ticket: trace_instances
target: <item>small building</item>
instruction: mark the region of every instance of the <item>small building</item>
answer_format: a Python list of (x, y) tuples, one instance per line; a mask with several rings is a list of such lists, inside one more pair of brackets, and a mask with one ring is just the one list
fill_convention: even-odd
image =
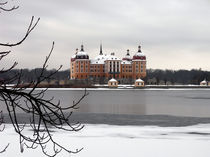
[(138, 78), (135, 82), (135, 87), (144, 87), (144, 81), (139, 78), (139, 80)]
[(112, 79), (108, 81), (108, 86), (111, 87), (118, 87), (118, 81), (116, 79), (112, 78)]
[(208, 81), (207, 83), (206, 79), (205, 79), (199, 83), (201, 84), (199, 85), (203, 86), (207, 86), (208, 85)]

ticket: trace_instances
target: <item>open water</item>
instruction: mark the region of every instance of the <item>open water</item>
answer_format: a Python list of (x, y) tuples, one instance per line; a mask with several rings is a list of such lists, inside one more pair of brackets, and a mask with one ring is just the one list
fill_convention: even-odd
[[(206, 117), (210, 117), (210, 89), (126, 89), (122, 90), (114, 89), (86, 89), (89, 95), (84, 98), (78, 106), (80, 108), (75, 111), (78, 113), (98, 113), (111, 114), (144, 115), (168, 115), (173, 116)], [(84, 93), (84, 89), (63, 89), (49, 89), (45, 95), (46, 99), (47, 98), (55, 97), (55, 100), (60, 100), (63, 107), (64, 106), (69, 106), (81, 98)], [(5, 105), (1, 105), (0, 110), (6, 111)]]
[[(79, 105), (79, 109), (75, 112), (84, 113), (100, 113), (117, 114), (140, 115), (163, 115), (178, 116), (201, 117), (210, 117), (210, 89), (127, 89), (123, 90), (113, 89), (86, 89), (89, 95), (84, 98)], [(63, 106), (67, 106), (72, 105), (72, 101), (77, 101), (84, 93), (84, 89), (50, 89), (45, 96), (49, 98), (55, 95), (55, 99), (60, 99)]]

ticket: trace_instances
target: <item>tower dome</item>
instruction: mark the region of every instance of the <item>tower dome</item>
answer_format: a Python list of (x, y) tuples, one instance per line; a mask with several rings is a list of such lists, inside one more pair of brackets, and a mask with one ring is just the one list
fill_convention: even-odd
[(145, 54), (143, 54), (141, 50), (141, 46), (139, 44), (138, 48), (138, 52), (135, 52), (137, 53), (133, 56), (133, 60), (146, 60), (146, 58)]
[(89, 59), (89, 54), (88, 56), (87, 52), (84, 51), (84, 47), (85, 46), (81, 45), (81, 50), (80, 51), (76, 53), (76, 55), (75, 59)]
[(127, 51), (127, 53), (123, 59), (121, 60), (124, 60), (131, 61), (132, 59), (129, 52), (129, 48)]

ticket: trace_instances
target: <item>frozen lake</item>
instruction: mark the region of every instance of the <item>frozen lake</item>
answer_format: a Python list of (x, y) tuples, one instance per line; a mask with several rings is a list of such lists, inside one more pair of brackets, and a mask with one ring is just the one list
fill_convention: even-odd
[[(87, 89), (89, 95), (81, 102), (77, 111), (79, 117), (75, 118), (84, 123), (84, 118), (95, 123), (96, 120), (105, 122), (107, 124), (120, 124), (118, 125), (105, 125), (100, 123), (92, 124), (85, 124), (85, 128), (78, 132), (66, 132), (55, 130), (53, 137), (65, 146), (74, 150), (78, 148), (85, 148), (79, 154), (71, 155), (63, 151), (57, 156), (62, 157), (85, 157), (89, 157), (126, 156), (139, 157), (137, 156), (152, 157), (156, 156), (167, 157), (175, 157), (179, 156), (190, 157), (197, 157), (199, 156), (208, 157), (210, 153), (209, 144), (210, 146), (210, 127), (209, 118), (191, 118), (194, 117), (210, 117), (210, 89), (174, 89), (170, 90), (166, 89), (129, 89), (123, 90), (111, 89)], [(44, 157), (39, 148), (34, 150), (25, 149), (24, 153), (20, 153), (19, 146), (19, 138), (11, 124), (6, 124), (4, 131), (0, 133), (0, 138), (2, 142), (0, 148), (4, 148), (5, 144), (10, 143), (7, 151), (0, 155), (4, 157), (12, 156), (23, 157), (34, 156)], [(56, 100), (60, 99), (63, 106), (67, 106), (72, 105), (72, 100), (78, 100), (83, 94), (85, 89), (50, 89), (45, 96), (48, 98), (54, 96)], [(27, 134), (32, 133), (26, 128)], [(172, 116), (182, 116), (180, 118)], [(183, 126), (181, 127), (173, 127), (175, 126)], [(170, 115), (168, 116), (161, 116), (163, 115)]]
[[(155, 90), (147, 89), (142, 89), (134, 90), (136, 89), (124, 90), (119, 90), (115, 89), (111, 90), (98, 90), (90, 89), (88, 91), (89, 95), (79, 104), (80, 108), (77, 112), (92, 113), (106, 113), (115, 114), (148, 115), (160, 114), (167, 115), (181, 116), (202, 117), (210, 117), (210, 90), (206, 89), (177, 89), (167, 90), (153, 89)], [(48, 91), (48, 96), (55, 96), (61, 100), (64, 105), (71, 105), (73, 100), (78, 100), (83, 94), (84, 90), (80, 89), (74, 90), (75, 89), (63, 90), (54, 90), (52, 89)]]
[[(87, 89), (89, 95), (80, 103), (78, 112), (87, 113), (98, 113), (119, 114), (142, 115), (154, 115), (158, 114), (165, 115), (181, 116), (200, 117), (210, 117), (210, 89), (147, 89), (128, 89), (124, 90), (112, 89)], [(84, 89), (50, 89), (46, 96), (49, 97), (55, 96), (56, 99), (60, 99), (64, 106), (71, 105), (73, 100), (77, 100), (84, 94)]]
[[(75, 112), (82, 113), (96, 113), (117, 114), (140, 115), (165, 115), (178, 116), (201, 117), (210, 117), (210, 89), (126, 89), (122, 90), (116, 89), (86, 89), (89, 95), (83, 99), (79, 105), (79, 109)], [(84, 89), (63, 89), (49, 89), (45, 95), (48, 99), (54, 96), (58, 101), (60, 98), (62, 106), (67, 106), (72, 105), (72, 102), (77, 100), (84, 94)], [(5, 111), (5, 107), (3, 110)], [(2, 111), (2, 105), (1, 108)]]

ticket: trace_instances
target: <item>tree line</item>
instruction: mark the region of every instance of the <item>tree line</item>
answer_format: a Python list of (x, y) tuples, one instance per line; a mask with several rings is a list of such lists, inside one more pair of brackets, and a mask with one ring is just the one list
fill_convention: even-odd
[[(15, 74), (20, 73), (22, 74), (20, 79), (21, 81), (21, 83), (29, 83), (33, 81), (39, 76), (43, 69), (41, 68), (36, 68), (31, 70), (29, 69), (13, 69), (7, 72), (0, 75), (0, 81), (8, 80), (8, 78), (12, 78), (10, 77), (17, 75)], [(54, 73), (54, 74), (51, 78), (47, 78), (46, 81), (50, 82), (52, 80), (56, 80), (60, 81), (61, 80), (65, 80), (69, 79), (70, 75), (70, 74), (69, 70), (58, 71), (55, 69), (47, 70), (46, 68), (44, 71), (45, 76), (46, 75), (50, 75), (48, 74)], [(17, 83), (15, 79), (13, 83)], [(56, 70), (56, 74), (55, 72)]]
[[(173, 85), (178, 84), (182, 85), (189, 84), (193, 84), (197, 85), (198, 84), (205, 79), (210, 81), (210, 71), (202, 71), (201, 69), (183, 70), (170, 70), (152, 69), (148, 69), (146, 78), (144, 78), (144, 81), (148, 84), (152, 84), (156, 85), (163, 84), (169, 84)], [(22, 75), (21, 79), (22, 83), (29, 83), (32, 81), (41, 73), (42, 69), (40, 68), (29, 70), (31, 69), (23, 69), (21, 70), (17, 69), (13, 69), (7, 73), (1, 74), (0, 79), (1, 81), (10, 78), (21, 71)], [(46, 81), (50, 82), (51, 80), (55, 80), (59, 81), (64, 80), (69, 80), (70, 78), (70, 70), (66, 69), (68, 70), (63, 70), (59, 71), (53, 75), (54, 76)], [(47, 75), (57, 70), (53, 69), (51, 70), (46, 70), (43, 72)]]
[(147, 72), (147, 76), (145, 79), (146, 83), (149, 84), (169, 84), (173, 85), (178, 84), (182, 85), (191, 84), (199, 85), (198, 84), (205, 79), (210, 81), (210, 71), (202, 71), (201, 69), (183, 70), (168, 70), (152, 69), (148, 69)]

